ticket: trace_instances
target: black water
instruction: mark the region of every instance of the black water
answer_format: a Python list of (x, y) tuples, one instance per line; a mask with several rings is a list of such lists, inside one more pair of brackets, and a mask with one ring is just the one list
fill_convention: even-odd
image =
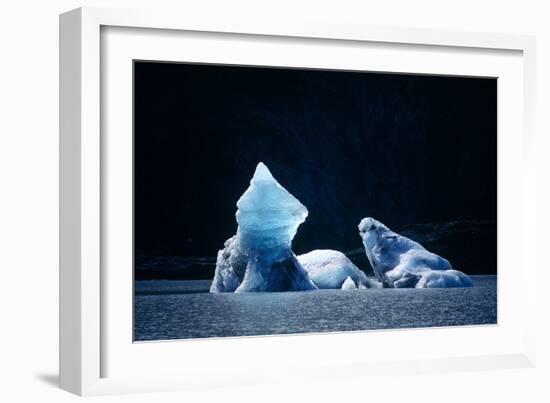
[(216, 337), (365, 330), (495, 324), (497, 319), (497, 276), (473, 276), (474, 288), (434, 289), (373, 289), (346, 291), (332, 290), (275, 293), (209, 294), (210, 280), (176, 281), (172, 280), (140, 281), (135, 282), (135, 313), (134, 340), (140, 341)]

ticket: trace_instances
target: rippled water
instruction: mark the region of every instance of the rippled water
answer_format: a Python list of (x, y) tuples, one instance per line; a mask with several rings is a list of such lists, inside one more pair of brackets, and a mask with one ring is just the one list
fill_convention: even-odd
[(346, 291), (330, 290), (278, 293), (214, 294), (207, 293), (211, 281), (137, 281), (135, 288), (135, 333), (135, 341), (254, 335), (299, 333), (445, 326), (495, 324), (497, 315), (496, 276), (472, 276), (475, 286), (471, 288), (437, 289), (373, 289)]

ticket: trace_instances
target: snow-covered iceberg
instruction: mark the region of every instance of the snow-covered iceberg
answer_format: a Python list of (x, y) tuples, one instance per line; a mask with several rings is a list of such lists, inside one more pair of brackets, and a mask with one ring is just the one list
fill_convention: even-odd
[(426, 250), (422, 245), (392, 231), (382, 223), (370, 217), (363, 219), (358, 226), (368, 259), (378, 280), (388, 287), (405, 288), (413, 287), (420, 288), (455, 287), (465, 287), (473, 285), (471, 279), (463, 273), (452, 269), (450, 262), (446, 259)]
[(374, 280), (369, 278), (348, 258), (341, 252), (334, 250), (315, 250), (298, 256), (298, 261), (308, 273), (310, 278), (319, 289), (338, 289), (343, 288), (343, 285), (348, 277), (354, 284), (356, 288), (378, 288), (382, 285)]
[(291, 243), (300, 224), (304, 222), (309, 211), (291, 194), (276, 181), (266, 166), (260, 162), (257, 167), (249, 187), (237, 202), (236, 218), (238, 225), (237, 234), (225, 242), (224, 249), (218, 252), (215, 275), (210, 292), (238, 292), (314, 290), (318, 288), (310, 279), (308, 274), (298, 261), (291, 249)]

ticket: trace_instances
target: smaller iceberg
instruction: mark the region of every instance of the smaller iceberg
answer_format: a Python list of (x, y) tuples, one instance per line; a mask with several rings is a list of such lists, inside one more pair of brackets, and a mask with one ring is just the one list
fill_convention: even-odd
[(357, 289), (356, 285), (352, 279), (348, 276), (342, 285), (341, 289), (344, 290), (355, 290)]
[(370, 217), (362, 219), (358, 227), (365, 249), (367, 257), (377, 278), (385, 287), (404, 288), (468, 287), (473, 285), (472, 280), (465, 274), (453, 269), (451, 263), (446, 259), (427, 250), (420, 244), (408, 238), (394, 232), (380, 222)]
[(345, 281), (349, 278), (356, 288), (380, 288), (381, 284), (374, 280), (368, 278), (364, 272), (362, 271), (348, 258), (341, 252), (334, 250), (315, 250), (298, 256), (298, 260), (301, 265), (308, 273), (309, 277), (319, 289), (341, 289)]

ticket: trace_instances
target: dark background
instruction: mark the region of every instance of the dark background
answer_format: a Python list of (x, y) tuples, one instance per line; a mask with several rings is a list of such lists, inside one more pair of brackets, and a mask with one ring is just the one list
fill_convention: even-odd
[[(134, 62), (135, 198), (135, 245), (137, 278), (146, 278), (153, 261), (168, 270), (189, 261), (197, 263), (192, 271), (179, 270), (179, 278), (210, 278), (217, 250), (236, 232), (235, 212), (237, 200), (246, 189), (258, 162), (263, 160), (278, 181), (308, 208), (309, 216), (299, 229), (292, 248), (298, 254), (314, 249), (330, 248), (346, 252), (363, 269), (368, 270), (357, 226), (363, 217), (370, 216), (424, 244), (427, 248), (448, 258), (455, 267), (471, 274), (496, 272), (497, 128), (497, 80), (493, 79), (206, 65)], [(165, 273), (159, 277), (173, 278)]]

